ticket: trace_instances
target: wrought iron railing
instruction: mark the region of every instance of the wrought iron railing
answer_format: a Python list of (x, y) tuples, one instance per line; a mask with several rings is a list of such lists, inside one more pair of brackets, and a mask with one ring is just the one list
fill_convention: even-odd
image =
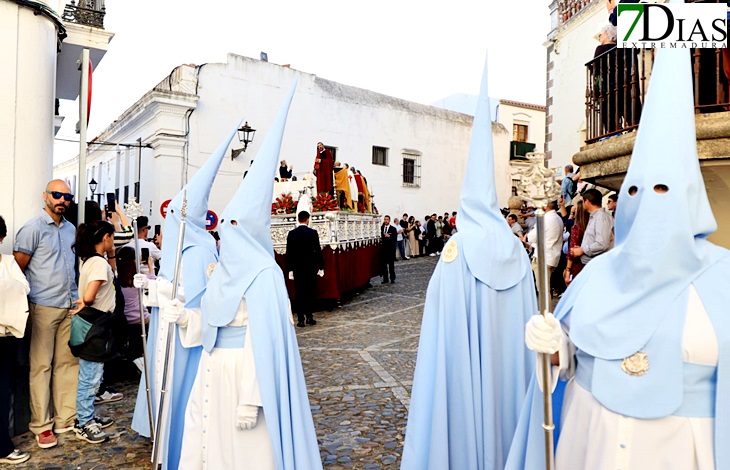
[(517, 159), (526, 159), (526, 155), (531, 152), (534, 152), (536, 144), (532, 143), (516, 141), (510, 141), (510, 160)]
[(62, 17), (63, 21), (104, 29), (103, 21), (106, 12), (104, 4), (104, 0), (78, 0), (78, 6), (76, 0), (72, 0), (67, 5), (66, 3)]
[[(639, 123), (642, 107), (651, 76), (654, 54), (653, 49), (614, 48), (598, 56), (586, 64), (587, 77), (586, 84), (586, 143), (590, 143), (635, 129)], [(691, 56), (693, 75), (695, 113), (721, 112), (730, 110), (730, 49), (701, 49), (692, 49)]]

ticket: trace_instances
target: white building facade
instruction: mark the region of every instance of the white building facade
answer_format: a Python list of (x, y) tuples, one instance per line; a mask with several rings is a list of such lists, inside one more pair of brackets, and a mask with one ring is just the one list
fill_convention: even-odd
[(609, 24), (605, 1), (570, 0), (559, 2), (555, 0), (550, 5), (552, 30), (546, 43), (548, 54), (547, 77), (547, 107), (546, 154), (551, 168), (561, 168), (567, 164), (572, 164), (573, 156), (585, 145), (586, 135), (586, 63), (593, 59), (595, 50), (600, 43), (592, 37), (600, 27)]
[(517, 195), (517, 188), (520, 177), (520, 171), (528, 168), (526, 155), (531, 152), (545, 154), (545, 106), (519, 102), (504, 99), (499, 101), (496, 114), (496, 120), (501, 124), (511, 133), (509, 154), (511, 177), (511, 195)]
[[(283, 98), (298, 74), (300, 80), (289, 114), (281, 154), (299, 178), (312, 171), (318, 140), (334, 150), (336, 159), (360, 170), (366, 178), (380, 214), (399, 216), (406, 212), (421, 218), (426, 214), (457, 210), (471, 132), (472, 116), (419, 104), (340, 84), (289, 68), (229, 53), (226, 63), (180, 66), (133, 105), (94, 140), (99, 143), (90, 146), (86, 169), (88, 178), (97, 181), (96, 195), (114, 191), (122, 202), (136, 194), (150, 218), (150, 224), (162, 224), (161, 205), (176, 194), (241, 119), (257, 130), (253, 141), (244, 152), (232, 152), (244, 146), (234, 138), (211, 192), (210, 209), (219, 215), (232, 196), (260, 146)], [(498, 123), (492, 123), (499, 204), (505, 207), (510, 193), (509, 148), (510, 132)], [(56, 166), (53, 174), (73, 184), (79, 162), (75, 159)]]

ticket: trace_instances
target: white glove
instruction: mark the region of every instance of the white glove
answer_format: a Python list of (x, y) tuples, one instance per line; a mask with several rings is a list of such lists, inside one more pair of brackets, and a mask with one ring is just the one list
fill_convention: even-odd
[(236, 413), (236, 428), (239, 430), (248, 430), (253, 428), (256, 426), (258, 417), (258, 411), (259, 407), (251, 405), (238, 405)]
[(527, 322), (525, 330), (525, 343), (530, 350), (540, 353), (552, 354), (559, 351), (564, 341), (564, 335), (560, 323), (551, 312), (545, 316), (539, 315), (535, 315)]
[(294, 276), (293, 272), (290, 271), (288, 275), (288, 279), (290, 280), (294, 280)]
[(324, 270), (318, 270), (317, 274), (319, 277), (323, 277), (324, 275)]
[(185, 311), (183, 304), (177, 299), (172, 299), (165, 302), (161, 308), (160, 318), (169, 323), (176, 323), (179, 325), (183, 326), (187, 325), (188, 319), (188, 315)]
[(135, 274), (133, 277), (133, 286), (138, 289), (147, 289), (149, 284), (149, 280), (147, 276), (144, 274)]

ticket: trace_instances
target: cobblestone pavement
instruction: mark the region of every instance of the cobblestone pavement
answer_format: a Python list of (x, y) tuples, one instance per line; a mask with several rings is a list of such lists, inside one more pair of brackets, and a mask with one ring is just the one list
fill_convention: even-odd
[[(426, 288), (438, 258), (427, 257), (396, 262), (397, 283), (381, 285), (379, 277), (372, 280), (373, 287), (348, 300), (332, 311), (314, 314), (318, 325), (296, 328), (317, 436), (325, 469), (398, 469), (401, 456)], [(46, 450), (39, 450), (31, 433), (14, 438), (17, 447), (33, 454), (28, 462), (11, 468), (54, 469), (148, 469), (151, 450), (148, 440), (137, 435), (130, 426), (138, 382), (126, 381), (116, 387), (126, 397), (120, 402), (97, 406), (97, 414), (114, 417), (117, 423), (106, 430), (113, 438), (101, 445), (92, 445), (76, 439), (72, 433), (60, 435), (58, 447)]]

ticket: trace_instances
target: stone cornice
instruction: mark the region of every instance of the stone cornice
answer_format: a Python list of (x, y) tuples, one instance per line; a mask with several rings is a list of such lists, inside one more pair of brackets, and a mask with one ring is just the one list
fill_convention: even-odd
[(200, 96), (170, 91), (151, 90), (144, 95), (131, 107), (96, 137), (96, 140), (105, 141), (110, 140), (118, 133), (123, 130), (127, 134), (129, 127), (136, 127), (149, 121), (157, 112), (164, 111), (170, 112), (178, 114), (183, 114), (189, 110), (196, 108)]
[[(185, 133), (183, 118), (188, 111), (196, 108), (199, 96), (176, 92), (153, 90), (146, 93), (146, 94), (94, 139), (99, 142), (124, 142), (131, 139), (127, 136), (134, 136), (151, 121), (163, 115), (171, 115), (177, 117), (180, 125), (176, 127), (165, 127), (155, 126), (157, 134), (164, 133), (181, 135)], [(87, 159), (87, 165), (108, 152), (110, 147), (94, 145), (92, 140), (89, 146), (89, 151)], [(170, 143), (174, 142), (175, 154), (179, 154), (182, 144), (177, 144), (180, 138), (166, 139), (169, 143), (160, 147), (155, 147), (155, 142), (146, 142), (151, 138), (159, 141), (159, 135), (152, 136), (141, 136), (146, 143), (151, 143), (156, 150), (157, 155), (157, 148), (168, 148)], [(78, 156), (53, 167), (55, 172), (78, 165)], [(183, 145), (186, 140), (182, 138)]]
[[(605, 177), (609, 175), (619, 175), (626, 172), (631, 156), (637, 133), (632, 132), (588, 145), (573, 156), (573, 163), (581, 168), (581, 176), (585, 179), (591, 179)], [(730, 112), (719, 112), (696, 115), (697, 149), (700, 160), (730, 159)]]

